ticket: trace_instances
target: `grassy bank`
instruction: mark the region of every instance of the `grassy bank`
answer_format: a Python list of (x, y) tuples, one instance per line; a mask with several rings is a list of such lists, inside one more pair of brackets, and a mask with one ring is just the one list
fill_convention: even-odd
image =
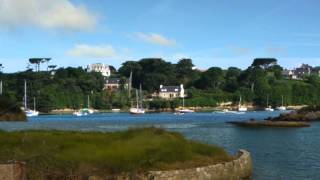
[(146, 128), (144, 129), (134, 129), (126, 131), (110, 133), (90, 132), (73, 132), (51, 131), (35, 131), (13, 132), (0, 132), (0, 162), (4, 163), (10, 160), (26, 161), (28, 168), (28, 177), (31, 179), (42, 177), (49, 174), (70, 175), (106, 175), (124, 172), (138, 172), (150, 170), (157, 170), (180, 169), (207, 165), (220, 162), (228, 161), (232, 159), (223, 149), (218, 147), (187, 140), (180, 133), (167, 132), (163, 130), (154, 128)]

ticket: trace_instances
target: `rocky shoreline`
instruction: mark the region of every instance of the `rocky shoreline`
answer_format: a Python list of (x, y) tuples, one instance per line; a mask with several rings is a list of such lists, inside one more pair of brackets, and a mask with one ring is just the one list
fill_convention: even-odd
[(291, 128), (306, 127), (310, 127), (310, 124), (306, 122), (299, 122), (281, 121), (271, 121), (267, 120), (261, 121), (252, 120), (248, 121), (236, 121), (228, 122), (228, 123), (243, 127), (268, 127)]
[(307, 127), (311, 127), (310, 122), (316, 121), (320, 121), (320, 106), (309, 106), (288, 113), (284, 113), (277, 117), (272, 118), (268, 118), (264, 120), (256, 120), (252, 119), (247, 121), (236, 121), (226, 122), (228, 123), (243, 127), (277, 127), (290, 128)]
[(19, 113), (6, 113), (0, 114), (0, 121), (27, 121), (27, 117), (26, 117), (25, 113), (21, 112)]

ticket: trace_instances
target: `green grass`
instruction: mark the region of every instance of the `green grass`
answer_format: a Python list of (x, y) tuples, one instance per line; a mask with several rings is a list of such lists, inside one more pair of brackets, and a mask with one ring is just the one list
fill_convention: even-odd
[(231, 160), (232, 158), (221, 148), (192, 141), (185, 139), (180, 133), (168, 132), (161, 129), (151, 128), (144, 128), (142, 129), (133, 129), (121, 132), (108, 133), (96, 132), (75, 132), (53, 131), (33, 131), (11, 132), (0, 132), (0, 162), (6, 162), (9, 160), (25, 161), (27, 163), (28, 177), (34, 179), (47, 174), (55, 174), (68, 175), (72, 174), (79, 175), (103, 175), (114, 174), (124, 172), (140, 172), (150, 170), (160, 170), (181, 169), (207, 165)]

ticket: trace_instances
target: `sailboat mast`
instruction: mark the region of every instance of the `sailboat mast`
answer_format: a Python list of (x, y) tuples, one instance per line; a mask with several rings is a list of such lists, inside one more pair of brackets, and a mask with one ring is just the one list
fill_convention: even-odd
[(128, 94), (129, 100), (131, 98), (131, 94), (132, 82), (132, 72), (131, 70), (130, 74), (128, 88)]
[(183, 99), (183, 106), (182, 106), (184, 110), (185, 103), (184, 96)]
[(87, 107), (89, 110), (90, 106), (90, 98), (88, 94), (87, 99)]
[(239, 105), (240, 108), (242, 101), (242, 96), (240, 94)]
[(139, 95), (140, 101), (140, 108), (143, 108), (143, 97), (142, 86), (140, 83), (140, 91), (139, 89), (140, 93), (139, 91), (140, 97)]
[(138, 90), (136, 90), (136, 107), (138, 110), (139, 106), (139, 99)]
[(27, 108), (27, 83), (25, 79), (24, 81), (24, 105), (25, 111)]
[(34, 111), (36, 111), (36, 98), (35, 97), (33, 98), (34, 104)]
[(0, 95), (4, 94), (3, 93), (3, 83), (4, 82), (0, 81)]

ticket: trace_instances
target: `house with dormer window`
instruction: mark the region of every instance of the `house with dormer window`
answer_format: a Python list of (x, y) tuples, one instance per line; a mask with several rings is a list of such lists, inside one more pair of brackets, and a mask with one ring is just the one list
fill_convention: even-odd
[(181, 86), (168, 86), (160, 85), (159, 94), (158, 93), (159, 98), (166, 99), (183, 98), (185, 96), (185, 92), (183, 84), (179, 85)]

